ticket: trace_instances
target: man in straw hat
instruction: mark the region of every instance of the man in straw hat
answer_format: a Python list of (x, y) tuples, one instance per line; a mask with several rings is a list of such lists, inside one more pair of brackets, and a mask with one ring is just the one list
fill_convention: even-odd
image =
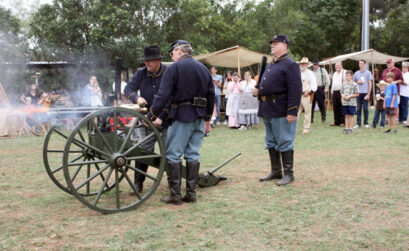
[(303, 110), (304, 110), (304, 128), (301, 134), (308, 134), (310, 129), (311, 121), (311, 111), (312, 109), (311, 104), (313, 99), (314, 93), (317, 89), (316, 79), (312, 71), (308, 69), (309, 63), (310, 63), (307, 57), (303, 57), (299, 63), (300, 67), (302, 84), (302, 92), (301, 103), (300, 108), (298, 112), (298, 117), (300, 117)]
[(271, 49), (274, 59), (271, 63), (267, 65), (264, 73), (260, 76), (261, 81), (258, 87), (253, 89), (253, 96), (260, 96), (261, 101), (258, 115), (263, 118), (266, 130), (265, 141), (265, 147), (269, 152), (271, 171), (268, 175), (259, 179), (260, 182), (267, 181), (274, 179), (280, 179), (276, 184), (280, 186), (289, 184), (294, 181), (293, 167), (294, 159), (294, 141), (296, 134), (298, 109), (299, 109), (302, 92), (302, 86), (300, 70), (298, 64), (288, 56), (288, 50), (289, 42), (286, 35), (276, 35), (270, 41)]
[[(145, 66), (137, 71), (134, 75), (131, 80), (126, 86), (124, 92), (126, 96), (130, 101), (148, 109), (152, 106), (154, 97), (157, 93), (159, 89), (163, 75), (167, 67), (161, 63), (162, 58), (159, 46), (146, 46), (144, 50), (144, 57), (137, 60), (144, 61)], [(161, 110), (157, 118), (153, 122), (155, 126), (164, 128), (161, 132), (164, 145), (166, 146), (167, 137), (168, 115), (168, 111), (166, 108)], [(146, 176), (135, 172), (135, 185), (138, 192), (142, 192), (143, 188), (143, 183)], [(154, 151), (155, 139), (156, 138), (152, 137), (142, 144), (142, 147), (150, 151)], [(141, 140), (153, 132), (148, 127), (140, 127), (138, 133), (139, 139)], [(148, 168), (148, 165), (140, 163), (136, 163), (137, 168), (146, 173)], [(137, 94), (139, 90), (140, 95)]]
[(314, 94), (312, 105), (311, 119), (311, 123), (313, 123), (314, 119), (314, 111), (315, 105), (317, 102), (320, 110), (322, 123), (326, 123), (326, 108), (325, 106), (326, 96), (329, 90), (330, 83), (330, 79), (327, 70), (319, 65), (319, 60), (314, 58), (313, 63), (313, 68), (312, 70), (315, 76), (316, 81), (317, 85), (317, 90)]

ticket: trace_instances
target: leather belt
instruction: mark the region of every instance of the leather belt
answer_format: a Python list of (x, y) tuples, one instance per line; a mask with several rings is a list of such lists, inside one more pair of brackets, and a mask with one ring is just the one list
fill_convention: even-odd
[(265, 96), (261, 96), (261, 101), (265, 102), (267, 101), (271, 101), (275, 102), (275, 101), (277, 98), (286, 96), (285, 94), (281, 94), (279, 95), (273, 95)]

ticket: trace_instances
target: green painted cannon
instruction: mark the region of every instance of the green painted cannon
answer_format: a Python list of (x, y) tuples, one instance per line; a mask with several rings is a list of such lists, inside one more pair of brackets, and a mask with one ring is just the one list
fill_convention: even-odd
[[(75, 196), (81, 203), (94, 210), (104, 213), (115, 213), (135, 209), (151, 197), (159, 185), (166, 168), (165, 150), (160, 132), (146, 117), (136, 110), (119, 107), (107, 107), (96, 111), (81, 119), (72, 131), (67, 131), (61, 128), (52, 127), (46, 135), (43, 150), (44, 165), (51, 180), (62, 190)], [(226, 178), (214, 175), (218, 169), (241, 154), (239, 153), (208, 172), (199, 175), (197, 183), (201, 188), (215, 185)], [(153, 132), (142, 140), (138, 141), (135, 133), (138, 123), (131, 122), (127, 124), (124, 118), (134, 118), (134, 121), (143, 120)], [(133, 171), (146, 176), (143, 192), (139, 193), (132, 181)], [(157, 142), (154, 151), (148, 151), (141, 147), (148, 138), (156, 138)], [(146, 173), (136, 168), (135, 163), (143, 163), (155, 168), (149, 168)], [(182, 170), (182, 176), (185, 177), (185, 170)], [(134, 192), (135, 196), (131, 196), (130, 192)]]

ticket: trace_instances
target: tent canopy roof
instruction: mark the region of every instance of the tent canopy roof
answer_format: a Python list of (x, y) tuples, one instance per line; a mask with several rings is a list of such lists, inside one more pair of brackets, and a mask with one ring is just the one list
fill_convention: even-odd
[(341, 55), (320, 62), (320, 65), (325, 65), (332, 64), (343, 61), (349, 59), (355, 60), (358, 61), (362, 59), (366, 60), (368, 62), (376, 64), (386, 64), (387, 59), (392, 58), (394, 62), (399, 62), (409, 59), (406, 57), (401, 57), (393, 56), (382, 53), (379, 52), (373, 49), (369, 49), (369, 50), (362, 51)]
[(205, 54), (194, 56), (195, 59), (203, 63), (214, 66), (230, 68), (246, 67), (254, 64), (258, 64), (261, 62), (262, 56), (266, 56), (270, 62), (273, 58), (272, 56), (252, 51), (243, 47), (237, 46), (233, 46), (235, 47), (228, 48), (210, 53), (209, 54)]

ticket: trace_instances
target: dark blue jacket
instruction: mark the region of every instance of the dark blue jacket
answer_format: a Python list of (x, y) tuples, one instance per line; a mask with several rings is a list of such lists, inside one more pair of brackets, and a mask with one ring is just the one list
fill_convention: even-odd
[[(169, 118), (184, 122), (191, 122), (198, 118), (203, 118), (207, 120), (210, 120), (214, 107), (214, 100), (215, 96), (214, 91), (214, 87), (210, 71), (201, 63), (191, 57), (191, 55), (184, 55), (181, 59), (169, 66), (163, 77), (159, 91), (147, 116), (157, 117), (170, 99), (172, 104), (172, 109)], [(203, 97), (207, 99), (207, 107), (199, 107), (180, 103), (192, 101), (193, 97)]]
[[(140, 96), (144, 98), (147, 103), (146, 108), (150, 109), (153, 103), (154, 98), (158, 92), (161, 82), (163, 76), (167, 69), (165, 65), (161, 64), (159, 69), (157, 73), (148, 72), (146, 67), (139, 69), (133, 76), (130, 82), (126, 86), (124, 92), (126, 97), (133, 103), (137, 103), (138, 93), (138, 89), (140, 92)], [(170, 109), (170, 102), (159, 112), (159, 118), (163, 121), (162, 126), (166, 127), (169, 113)]]
[(273, 95), (278, 97), (274, 100), (261, 101), (258, 114), (260, 117), (271, 118), (285, 117), (288, 115), (297, 115), (300, 104), (302, 93), (302, 86), (301, 75), (299, 65), (286, 54), (267, 65), (264, 73), (263, 73), (259, 88), (259, 95), (267, 97)]

